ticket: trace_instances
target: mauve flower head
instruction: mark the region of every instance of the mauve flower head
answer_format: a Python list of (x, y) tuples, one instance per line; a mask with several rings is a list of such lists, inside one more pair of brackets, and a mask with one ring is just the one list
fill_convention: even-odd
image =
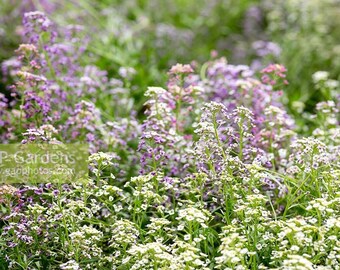
[(278, 84), (282, 83), (286, 85), (288, 84), (288, 81), (284, 78), (286, 78), (286, 74), (287, 70), (283, 65), (277, 64), (271, 64), (261, 70), (262, 75), (261, 80), (264, 84), (268, 84), (274, 86)]
[(27, 57), (33, 55), (31, 54), (36, 55), (38, 54), (38, 50), (36, 46), (33, 44), (20, 44), (18, 49), (15, 51), (17, 54), (22, 56), (22, 57), (26, 56)]
[(2, 77), (3, 82), (8, 82), (11, 76), (12, 77), (16, 76), (17, 72), (20, 70), (21, 66), (21, 61), (15, 57), (13, 57), (1, 62), (1, 69), (3, 77), (3, 79)]
[(34, 190), (34, 193), (38, 195), (41, 195), (43, 193), (43, 189), (41, 188), (37, 188), (39, 189)]
[(257, 56), (260, 57), (264, 57), (270, 55), (277, 57), (281, 54), (281, 49), (279, 45), (275, 43), (267, 41), (259, 40), (252, 43), (252, 46), (255, 51)]
[(31, 11), (33, 12), (28, 12), (24, 14), (23, 19), (23, 24), (24, 28), (23, 35), (28, 38), (29, 43), (37, 44), (39, 40), (41, 31), (42, 32), (49, 32), (52, 34), (51, 37), (53, 39), (56, 34), (56, 32), (51, 32), (53, 24), (47, 17), (43, 12), (37, 11)]
[(191, 67), (190, 65), (177, 64), (173, 66), (172, 66), (169, 72), (169, 74), (188, 74), (193, 72), (194, 71)]
[(278, 76), (282, 78), (284, 78), (286, 77), (284, 73), (288, 70), (282, 65), (278, 64), (271, 64), (262, 70), (261, 73), (273, 73)]
[(50, 183), (46, 183), (48, 184), (45, 184), (45, 188), (48, 189), (50, 189), (54, 186)]

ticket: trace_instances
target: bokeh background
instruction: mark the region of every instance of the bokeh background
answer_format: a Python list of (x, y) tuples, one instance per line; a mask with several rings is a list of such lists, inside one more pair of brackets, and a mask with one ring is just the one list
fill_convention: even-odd
[[(329, 72), (329, 79), (340, 80), (340, 0), (332, 0), (178, 0), (167, 1), (159, 0), (100, 0), (95, 1), (83, 0), (72, 1), (40, 0), (1, 0), (0, 15), (0, 61), (4, 63), (14, 56), (14, 51), (22, 41), (20, 33), (22, 15), (28, 11), (40, 10), (48, 14), (52, 20), (61, 25), (79, 24), (84, 28), (82, 33), (87, 41), (86, 52), (81, 61), (94, 63), (102, 69), (108, 71), (110, 77), (116, 77), (123, 68), (133, 68), (136, 72), (131, 82), (133, 89), (132, 93), (136, 105), (141, 111), (144, 100), (143, 95), (148, 85), (164, 85), (167, 79), (167, 70), (175, 63), (190, 63), (199, 66), (213, 57), (226, 57), (230, 63), (248, 65), (258, 72), (269, 63), (278, 63), (286, 65), (289, 84), (284, 91), (284, 103), (288, 106), (290, 113), (298, 117), (298, 122), (306, 124), (308, 117), (300, 117), (311, 113), (316, 103), (321, 100), (329, 99), (328, 94), (320, 91), (315, 86), (312, 79), (314, 73), (321, 70)], [(6, 91), (6, 87), (11, 83), (8, 79), (1, 79), (1, 92)]]

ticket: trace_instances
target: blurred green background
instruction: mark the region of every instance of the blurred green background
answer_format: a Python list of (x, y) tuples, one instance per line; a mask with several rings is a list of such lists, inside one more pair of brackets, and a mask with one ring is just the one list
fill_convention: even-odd
[(68, 1), (42, 0), (0, 0), (0, 61), (11, 58), (21, 39), (18, 33), (21, 26), (21, 16), (25, 11), (40, 10), (46, 12), (52, 19), (62, 25), (79, 24), (85, 27), (84, 33), (89, 37), (89, 43), (84, 63), (92, 62), (104, 70), (108, 70), (110, 77), (116, 77), (120, 67), (133, 67), (137, 72), (131, 83), (134, 87), (132, 93), (138, 107), (144, 103), (143, 94), (147, 86), (154, 85), (164, 86), (167, 76), (166, 71), (175, 63), (193, 63), (199, 66), (210, 59), (212, 51), (226, 57), (230, 63), (251, 65), (257, 72), (268, 63), (281, 63), (287, 67), (289, 84), (285, 89), (285, 102), (293, 115), (299, 116), (303, 112), (311, 112), (318, 101), (328, 98), (321, 92), (317, 90), (312, 80), (312, 74), (320, 70), (328, 71), (332, 79), (340, 80), (340, 0), (334, 0), (198, 0), (128, 0), (124, 1), (112, 0), (91, 1), (87, 0)]

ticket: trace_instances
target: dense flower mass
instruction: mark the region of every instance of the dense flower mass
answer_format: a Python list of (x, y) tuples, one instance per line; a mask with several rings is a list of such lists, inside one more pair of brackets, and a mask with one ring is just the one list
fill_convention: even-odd
[[(87, 181), (72, 181), (65, 176), (57, 183), (16, 184), (0, 183), (0, 263), (1, 269), (199, 269), (340, 269), (340, 145), (339, 82), (331, 79), (326, 71), (318, 71), (311, 77), (316, 87), (327, 99), (318, 103), (310, 119), (314, 122), (308, 136), (301, 135), (297, 129), (299, 118), (294, 118), (286, 108), (283, 94), (288, 84), (286, 67), (279, 64), (271, 64), (257, 71), (249, 66), (231, 64), (224, 58), (213, 57), (201, 66), (197, 63), (173, 65), (167, 74), (167, 85), (147, 86), (140, 106), (134, 79), (139, 73), (129, 65), (119, 67), (116, 78), (96, 65), (95, 57), (91, 58), (91, 38), (80, 25), (61, 26), (39, 10), (23, 14), (23, 26), (20, 33), (23, 42), (16, 51), (16, 56), (1, 63), (8, 94), (0, 94), (0, 143), (45, 144), (87, 143), (89, 150)], [(281, 50), (275, 43), (258, 41), (252, 44), (258, 56), (279, 55)], [(171, 28), (164, 26), (156, 29), (159, 38), (175, 35)], [(183, 32), (179, 42), (191, 42), (193, 37)], [(257, 8), (251, 11), (249, 19), (256, 20)]]

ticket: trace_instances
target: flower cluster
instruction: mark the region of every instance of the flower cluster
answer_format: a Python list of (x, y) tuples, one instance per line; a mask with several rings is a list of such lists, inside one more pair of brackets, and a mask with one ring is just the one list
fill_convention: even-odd
[[(138, 72), (127, 63), (119, 67), (117, 73), (122, 79), (111, 78), (111, 74), (98, 68), (93, 61), (82, 61), (88, 57), (87, 45), (88, 37), (84, 37), (80, 26), (60, 27), (41, 12), (29, 12), (24, 15), (23, 37), (24, 43), (19, 46), (17, 58), (2, 65), (8, 79), (14, 79), (10, 97), (0, 94), (0, 133), (2, 142), (20, 142), (24, 145), (38, 143), (60, 144), (67, 143), (88, 143), (91, 154), (88, 159), (89, 173), (77, 182), (61, 175), (58, 183), (24, 184), (12, 185), (0, 183), (0, 265), (7, 269), (170, 269), (178, 270), (215, 269), (340, 269), (340, 147), (339, 110), (333, 94), (327, 95), (331, 86), (336, 89), (336, 83), (328, 83), (328, 74), (320, 72), (313, 75), (314, 81), (326, 95), (327, 100), (317, 104), (313, 118), (316, 127), (306, 136), (297, 133), (294, 119), (286, 110), (281, 98), (286, 83), (286, 67), (274, 63), (261, 70), (259, 75), (246, 65), (231, 65), (223, 58), (207, 62), (201, 66), (176, 64), (169, 71), (167, 85), (162, 87), (148, 87), (145, 93), (146, 101), (141, 111), (135, 103), (133, 78)], [(274, 45), (260, 43), (253, 44), (259, 55), (266, 55), (266, 50), (279, 51)]]
[[(23, 21), (23, 28), (22, 37), (25, 43), (20, 45), (16, 52), (18, 57), (2, 62), (2, 69), (9, 81), (11, 76), (15, 83), (9, 89), (11, 93), (11, 99), (1, 95), (1, 136), (2, 142), (37, 141), (35, 137), (40, 137), (41, 141), (48, 141), (40, 131), (49, 125), (53, 130), (54, 136), (59, 140), (65, 142), (81, 142), (89, 144), (91, 153), (101, 150), (119, 150), (119, 154), (127, 158), (126, 151), (132, 151), (136, 148), (135, 141), (140, 131), (139, 125), (134, 118), (135, 112), (131, 111), (133, 106), (133, 102), (124, 82), (129, 72), (129, 79), (134, 73), (134, 69), (121, 69), (121, 79), (109, 79), (106, 71), (101, 70), (91, 63), (84, 63), (82, 59), (85, 55), (88, 39), (83, 32), (84, 28), (78, 25), (59, 26), (49, 19), (44, 13), (36, 11), (25, 13)], [(107, 100), (108, 102), (99, 107), (95, 104), (100, 100)], [(121, 110), (116, 104), (124, 105), (126, 110)], [(114, 113), (113, 121), (106, 121)]]

